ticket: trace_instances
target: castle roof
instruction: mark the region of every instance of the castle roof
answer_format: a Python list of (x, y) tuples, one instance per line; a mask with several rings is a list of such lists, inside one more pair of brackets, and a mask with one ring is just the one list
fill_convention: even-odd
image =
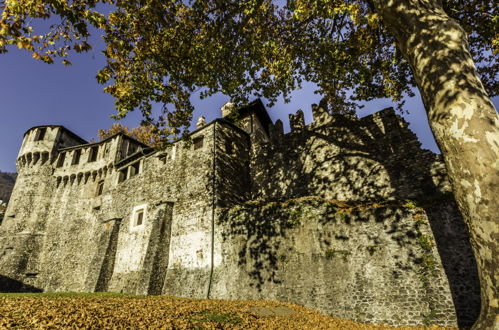
[[(141, 145), (145, 148), (149, 148), (150, 147), (146, 144), (141, 142), (132, 137), (127, 135), (122, 132), (118, 132), (100, 141), (96, 142), (89, 143), (85, 141), (86, 143), (79, 145), (67, 147), (59, 149), (60, 150), (68, 150), (83, 147), (87, 147), (92, 145), (96, 145), (104, 143), (120, 135), (136, 143)], [(61, 126), (61, 127), (65, 128), (62, 126)]]
[(267, 134), (269, 134), (269, 125), (273, 123), (263, 103), (260, 98), (257, 99), (243, 106), (237, 110), (241, 116), (243, 116), (251, 113), (254, 112), (262, 124)]
[(119, 161), (114, 164), (115, 167), (120, 167), (141, 157), (147, 155), (156, 151), (155, 149), (151, 147), (146, 147), (148, 148), (141, 149), (130, 155)]

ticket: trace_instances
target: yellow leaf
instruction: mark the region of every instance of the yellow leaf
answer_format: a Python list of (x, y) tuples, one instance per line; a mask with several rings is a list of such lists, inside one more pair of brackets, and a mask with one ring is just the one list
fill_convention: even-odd
[(42, 58), (41, 57), (37, 52), (34, 52), (32, 55), (32, 57), (38, 60)]

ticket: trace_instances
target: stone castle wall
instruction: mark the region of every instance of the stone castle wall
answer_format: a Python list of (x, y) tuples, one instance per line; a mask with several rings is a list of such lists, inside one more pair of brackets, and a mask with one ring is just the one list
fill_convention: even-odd
[[(123, 137), (118, 136), (100, 145), (100, 158), (92, 162), (83, 161), (72, 165), (73, 153), (81, 149), (81, 159), (87, 159), (88, 147), (81, 148), (75, 147), (64, 148), (49, 161), (42, 164), (30, 162), (20, 166), (20, 178), (13, 192), (13, 201), (10, 205), (7, 213), (12, 215), (3, 223), (2, 275), (14, 278), (32, 286), (50, 291), (79, 291), (110, 290), (147, 294), (151, 290), (157, 290), (158, 283), (149, 283), (156, 255), (162, 255), (171, 262), (165, 264), (162, 260), (162, 268), (169, 267), (173, 275), (178, 268), (192, 270), (183, 280), (197, 284), (188, 286), (179, 283), (179, 295), (205, 296), (205, 283), (210, 258), (207, 254), (210, 236), (204, 233), (211, 229), (212, 183), (213, 133), (208, 126), (193, 137), (203, 136), (203, 145), (198, 149), (178, 144), (166, 152), (149, 154), (121, 160), (118, 167), (113, 166), (117, 159), (123, 158), (121, 150)], [(134, 212), (137, 208), (145, 209), (144, 222), (141, 226), (133, 226)], [(138, 163), (140, 167), (139, 173), (123, 180), (122, 173), (130, 174), (129, 168)], [(154, 240), (169, 240), (160, 252), (154, 245)], [(60, 166), (61, 152), (67, 153), (64, 163)], [(103, 183), (102, 193), (98, 195), (99, 183)], [(163, 236), (152, 238), (161, 230)]]
[[(96, 144), (85, 144), (66, 130), (55, 126), (45, 132), (47, 140), (36, 141), (37, 131), (28, 132), (18, 159), (19, 176), (0, 231), (0, 288), (10, 290), (83, 291), (107, 291), (232, 299), (273, 299), (291, 301), (312, 307), (334, 315), (366, 322), (380, 322), (398, 325), (431, 322), (444, 325), (471, 324), (479, 308), (476, 270), (466, 237), (466, 230), (452, 201), (425, 203), (433, 208), (415, 208), (402, 200), (421, 200), (429, 196), (445, 197), (450, 189), (443, 164), (435, 154), (420, 149), (418, 141), (402, 119), (389, 110), (358, 120), (354, 117), (326, 115), (319, 107), (314, 107), (314, 122), (304, 126), (302, 113), (291, 117), (292, 132), (283, 135), (281, 122), (271, 126), (269, 138), (261, 128), (258, 136), (224, 120), (216, 120), (192, 133), (193, 144), (179, 142), (166, 151), (155, 151), (123, 135), (117, 135)], [(93, 153), (97, 146), (99, 156), (94, 160)], [(426, 257), (432, 264), (423, 267)], [(446, 247), (444, 241), (453, 243)]]
[(407, 128), (407, 123), (390, 108), (359, 120), (353, 116), (330, 116), (318, 107), (313, 107), (314, 121), (308, 125), (304, 125), (303, 112), (299, 111), (296, 115), (290, 115), (291, 132), (284, 135), (282, 131), (282, 124), (277, 124), (272, 133), (272, 142), (263, 144), (257, 149), (252, 170), (254, 196), (279, 200), (294, 197), (314, 195), (330, 199), (349, 201), (371, 201), (391, 199), (416, 199), (422, 196), (450, 192), (450, 185), (445, 173), (445, 167), (440, 157), (427, 150), (422, 150), (415, 134)]
[(396, 204), (357, 204), (350, 207), (319, 198), (304, 197), (283, 202), (262, 204), (250, 203), (230, 210), (219, 218), (219, 238), (222, 242), (223, 263), (215, 269), (213, 296), (234, 299), (268, 299), (298, 303), (338, 317), (362, 322), (388, 324), (435, 324), (455, 326), (457, 322), (450, 286), (438, 253), (434, 247), (435, 241), (424, 210)]

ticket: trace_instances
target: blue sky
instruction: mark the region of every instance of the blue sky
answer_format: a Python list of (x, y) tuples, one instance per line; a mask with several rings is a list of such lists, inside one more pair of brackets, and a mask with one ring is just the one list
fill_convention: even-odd
[[(96, 82), (95, 75), (104, 62), (103, 56), (96, 50), (89, 53), (74, 55), (70, 59), (74, 65), (67, 67), (57, 63), (50, 65), (32, 59), (29, 53), (12, 48), (8, 54), (0, 54), (0, 171), (16, 171), (15, 162), (22, 140), (23, 133), (32, 126), (48, 124), (59, 124), (65, 126), (87, 140), (96, 137), (98, 129), (110, 127), (115, 121), (109, 117), (113, 112), (113, 98), (102, 91), (103, 87)], [(304, 85), (303, 89), (294, 93), (291, 103), (278, 102), (269, 112), (273, 120), (281, 119), (287, 127), (289, 113), (293, 113), (300, 109), (304, 110), (307, 123), (311, 121), (310, 104), (319, 102), (320, 96), (313, 94), (313, 85)], [(438, 150), (428, 126), (427, 121), (419, 95), (406, 102), (405, 109), (409, 110), (409, 114), (404, 115), (410, 123), (410, 127), (418, 136), (424, 147), (438, 153)], [(195, 107), (194, 121), (202, 114), (210, 121), (220, 115), (219, 109), (229, 99), (223, 95), (217, 95), (201, 101), (197, 95), (193, 95), (192, 100)], [(363, 116), (393, 105), (389, 100), (377, 100), (368, 104), (358, 115)], [(140, 113), (134, 112), (120, 122), (131, 127), (140, 125)], [(494, 99), (497, 108), (499, 98)]]

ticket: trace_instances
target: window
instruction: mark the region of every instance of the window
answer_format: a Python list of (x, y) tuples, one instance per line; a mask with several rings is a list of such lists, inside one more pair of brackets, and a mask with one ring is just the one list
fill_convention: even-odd
[(36, 138), (35, 136), (35, 141), (39, 141), (44, 139), (46, 132), (46, 127), (42, 127), (44, 128), (39, 128), (37, 131)]
[(72, 165), (76, 165), (79, 164), (81, 155), (81, 149), (77, 149), (79, 150), (74, 150), (73, 152), (73, 156)]
[(194, 149), (195, 150), (199, 149), (203, 147), (203, 139), (204, 141), (203, 137), (198, 137), (193, 139)]
[(166, 164), (168, 157), (168, 155), (167, 154), (163, 154), (158, 157), (159, 160), (163, 165)]
[(122, 169), (119, 172), (119, 178), (118, 182), (122, 182), (126, 180), (127, 178), (127, 169), (126, 167)]
[(99, 146), (95, 146), (90, 149), (89, 159), (88, 157), (88, 162), (93, 162), (97, 160), (98, 154)]
[(61, 153), (58, 159), (57, 166), (59, 168), (63, 166), (64, 164), (66, 153)]
[(38, 152), (34, 152), (36, 153), (33, 153), (33, 165), (35, 165), (38, 161), (40, 157), (40, 154)]
[(262, 129), (258, 128), (255, 132), (255, 141), (258, 143), (267, 142), (268, 140), (266, 134)]
[(43, 154), (42, 152), (42, 164), (44, 164), (48, 161), (49, 157), (49, 153), (48, 152), (44, 152)]
[(138, 210), (136, 214), (136, 218), (135, 225), (138, 226), (142, 225), (143, 224), (144, 214), (144, 210), (142, 209), (140, 210)]
[(140, 205), (135, 207), (133, 210), (130, 222), (130, 227), (131, 231), (139, 229), (144, 226), (146, 218), (146, 204), (142, 205)]
[(131, 165), (130, 164), (129, 177), (132, 177), (140, 173), (140, 161), (135, 163)]
[(104, 182), (105, 181), (100, 181), (98, 184), (97, 189), (96, 196), (99, 196), (103, 194)]

